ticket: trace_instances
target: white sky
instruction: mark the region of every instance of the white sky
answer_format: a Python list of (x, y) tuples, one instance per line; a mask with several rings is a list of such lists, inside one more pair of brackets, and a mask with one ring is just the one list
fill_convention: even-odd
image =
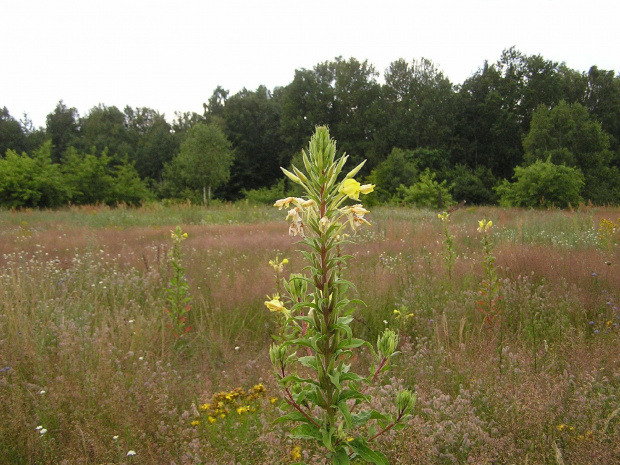
[(593, 65), (620, 73), (620, 0), (317, 0), (309, 1), (287, 0), (166, 0), (0, 0), (0, 107), (6, 106), (17, 120), (26, 111), (37, 126), (45, 126), (45, 118), (61, 99), (83, 116), (100, 102), (108, 106), (150, 107), (164, 114), (170, 122), (176, 110), (202, 112), (202, 107), (218, 84), (233, 94), (245, 87), (253, 90), (263, 83), (270, 89), (291, 83), (296, 68), (308, 68), (339, 56), (369, 61), (381, 74), (393, 60), (429, 58), (457, 85), (481, 67), (484, 61), (497, 62), (503, 49), (513, 46), (526, 55), (541, 54), (545, 59), (562, 62), (579, 71), (586, 71)]

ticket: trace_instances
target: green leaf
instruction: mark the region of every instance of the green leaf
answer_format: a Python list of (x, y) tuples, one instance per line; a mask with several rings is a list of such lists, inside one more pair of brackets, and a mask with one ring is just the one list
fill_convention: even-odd
[(350, 431), (353, 425), (352, 418), (349, 407), (348, 407), (347, 403), (343, 401), (344, 402), (339, 402), (338, 407), (338, 408), (341, 412), (346, 422), (347, 427)]
[(318, 441), (322, 441), (322, 437), (321, 433), (317, 427), (311, 424), (301, 424), (292, 429), (289, 436), (294, 439), (314, 439)]
[(317, 367), (317, 361), (315, 356), (304, 356), (298, 358), (298, 362), (303, 366), (315, 369), (316, 371)]
[(346, 449), (342, 447), (338, 449), (337, 449), (336, 453), (333, 457), (333, 465), (350, 465), (350, 460)]
[(360, 438), (357, 438), (352, 441), (348, 443), (348, 446), (360, 457), (368, 462), (381, 465), (389, 465), (389, 462), (385, 456), (385, 455), (378, 451), (375, 451), (371, 449), (366, 445), (365, 441)]
[(340, 383), (340, 374), (339, 372), (335, 372), (332, 376), (332, 374), (328, 374), (328, 376), (332, 382), (336, 387), (338, 390), (342, 390), (342, 387)]
[(309, 419), (299, 411), (296, 410), (291, 412), (276, 419), (272, 424), (277, 424), (290, 421), (293, 422), (301, 422), (310, 423)]
[(359, 347), (363, 345), (371, 345), (366, 341), (362, 339), (354, 338), (352, 339), (344, 340), (339, 343), (337, 348), (340, 349), (348, 349), (355, 348)]

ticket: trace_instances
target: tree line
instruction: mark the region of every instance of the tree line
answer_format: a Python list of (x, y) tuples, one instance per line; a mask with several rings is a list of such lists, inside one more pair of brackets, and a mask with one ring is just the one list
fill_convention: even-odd
[(138, 203), (148, 199), (177, 198), (209, 203), (211, 196), (226, 200), (248, 199), (266, 202), (291, 190), (280, 173), (279, 166), (300, 165), (300, 150), (305, 147), (316, 125), (327, 125), (340, 150), (349, 154), (353, 163), (367, 159), (362, 175), (377, 185), (375, 202), (412, 203), (440, 208), (452, 202), (560, 207), (586, 200), (599, 204), (620, 204), (620, 75), (594, 67), (581, 72), (537, 55), (528, 56), (510, 47), (493, 63), (487, 62), (461, 84), (453, 84), (429, 59), (393, 61), (385, 71), (382, 84), (374, 66), (367, 61), (339, 58), (295, 71), (292, 82), (283, 87), (244, 89), (233, 95), (219, 85), (203, 105), (203, 113), (177, 113), (171, 122), (154, 109), (98, 105), (83, 116), (61, 101), (46, 119), (45, 128), (35, 128), (27, 116), (17, 121), (5, 107), (0, 111), (0, 206), (53, 207), (66, 203), (117, 202)]

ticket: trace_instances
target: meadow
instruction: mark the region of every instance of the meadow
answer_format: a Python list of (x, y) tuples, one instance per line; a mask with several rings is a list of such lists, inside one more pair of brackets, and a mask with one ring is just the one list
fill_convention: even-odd
[[(239, 204), (206, 209), (190, 205), (153, 205), (140, 208), (74, 207), (56, 211), (0, 211), (0, 464), (284, 464), (301, 460), (314, 464), (312, 444), (287, 439), (285, 425), (272, 425), (282, 401), (272, 374), (268, 351), (276, 321), (263, 303), (277, 284), (270, 262), (288, 258), (283, 274), (304, 272), (295, 238), (289, 237), (282, 210)], [(373, 342), (386, 326), (400, 331), (400, 353), (391, 372), (371, 391), (377, 407), (389, 408), (393, 394), (405, 387), (415, 390), (419, 399), (407, 428), (382, 437), (380, 446), (393, 464), (620, 464), (620, 209), (583, 206), (577, 209), (545, 211), (475, 207), (456, 210), (442, 223), (436, 211), (401, 208), (375, 208), (368, 217), (373, 227), (361, 229), (346, 252), (353, 256), (343, 275), (356, 285), (355, 296), (366, 302), (355, 313), (354, 332)], [(171, 233), (178, 225), (186, 234), (182, 260), (191, 298), (182, 336), (170, 329), (165, 290), (171, 281)], [(481, 219), (493, 221), (487, 233), (492, 242), (486, 249), (478, 227)], [(367, 360), (362, 350), (354, 361), (362, 371)]]

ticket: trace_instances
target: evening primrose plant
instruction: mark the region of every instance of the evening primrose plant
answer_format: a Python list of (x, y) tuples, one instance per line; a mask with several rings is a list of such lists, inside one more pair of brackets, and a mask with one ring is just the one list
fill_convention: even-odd
[[(368, 341), (353, 337), (351, 326), (355, 306), (363, 303), (358, 300), (350, 300), (345, 296), (353, 284), (343, 278), (342, 273), (350, 256), (340, 254), (341, 247), (350, 241), (348, 232), (370, 224), (365, 217), (369, 212), (360, 202), (360, 196), (373, 192), (374, 184), (361, 184), (354, 178), (365, 163), (360, 164), (345, 175), (340, 176), (348, 156), (336, 157), (336, 146), (326, 127), (317, 127), (310, 141), (308, 151), (302, 153), (305, 172), (293, 166), (292, 171), (281, 169), (289, 179), (303, 188), (306, 197), (289, 197), (276, 201), (275, 206), (288, 211), (289, 235), (299, 237), (306, 250), (299, 251), (307, 263), (308, 275), (294, 275), (283, 283), (284, 293), (272, 296), (264, 304), (279, 317), (280, 330), (270, 350), (270, 356), (277, 380), (281, 388), (287, 413), (276, 421), (293, 423), (290, 434), (291, 438), (315, 441), (333, 464), (345, 465), (356, 459), (378, 464), (389, 464), (384, 454), (372, 448), (374, 440), (389, 430), (403, 428), (415, 404), (416, 396), (407, 390), (397, 393), (395, 414), (384, 414), (369, 408), (370, 396), (365, 392), (389, 366), (393, 356), (397, 354), (398, 334), (388, 329), (378, 337), (376, 350)], [(364, 375), (352, 372), (350, 362), (354, 350), (366, 346), (374, 357), (370, 372)]]

